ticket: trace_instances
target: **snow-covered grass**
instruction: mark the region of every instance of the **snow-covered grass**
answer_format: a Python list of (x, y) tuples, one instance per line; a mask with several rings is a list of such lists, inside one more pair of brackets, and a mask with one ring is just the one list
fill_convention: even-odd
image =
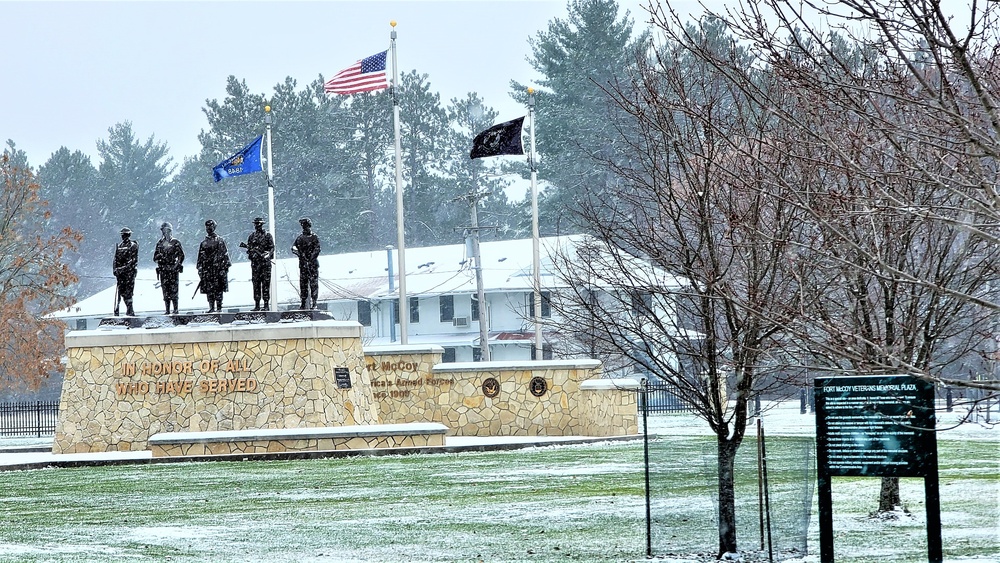
[[(220, 462), (65, 468), (0, 473), (0, 562), (15, 561), (490, 561), (636, 561), (645, 559), (645, 508), (642, 441), (544, 447), (513, 451), (266, 462)], [(649, 429), (660, 437), (651, 442), (655, 560), (662, 562), (704, 561), (716, 548), (712, 440), (691, 416), (652, 416)], [(981, 427), (939, 437), (943, 535), (946, 561), (1000, 561), (1000, 452), (995, 429)], [(922, 479), (903, 479), (904, 508), (895, 519), (869, 517), (878, 493), (878, 479), (836, 478), (833, 484), (837, 563), (927, 561)], [(809, 556), (781, 554), (786, 561), (818, 562), (814, 461), (810, 473), (811, 415), (773, 413), (764, 414), (775, 535), (787, 541), (799, 531), (808, 538)], [(747, 550), (759, 549), (756, 506), (756, 466), (752, 455), (741, 460), (740, 543)], [(744, 449), (751, 455), (756, 445), (749, 439)]]
[[(176, 561), (456, 561), (548, 560), (624, 560), (637, 556), (643, 542), (639, 525), (641, 491), (635, 469), (641, 461), (636, 445), (592, 448), (544, 448), (517, 452), (449, 454), (409, 457), (354, 458), (306, 461), (145, 465), (13, 472), (4, 474), (4, 524), (0, 533), (0, 554), (17, 554), (10, 561), (90, 561), (172, 557)], [(623, 463), (633, 469), (624, 476), (618, 472)]]

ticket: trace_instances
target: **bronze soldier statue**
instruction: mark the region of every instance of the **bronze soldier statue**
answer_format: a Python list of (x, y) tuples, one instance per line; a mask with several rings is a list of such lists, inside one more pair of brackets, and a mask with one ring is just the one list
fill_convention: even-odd
[[(255, 230), (249, 235), (245, 243), (241, 242), (239, 246), (246, 249), (251, 265), (253, 295), (255, 306), (252, 311), (269, 310), (271, 274), (271, 261), (274, 256), (275, 248), (273, 238), (270, 233), (264, 230), (264, 218), (258, 217), (253, 220)], [(261, 309), (261, 299), (265, 303)]]
[(178, 305), (179, 275), (183, 270), (183, 262), (185, 257), (182, 245), (180, 241), (172, 237), (172, 225), (168, 222), (164, 222), (161, 226), (162, 238), (157, 242), (152, 260), (157, 264), (156, 273), (160, 282), (165, 308), (165, 314), (171, 314), (171, 304), (174, 315), (178, 313)]
[(308, 217), (304, 217), (299, 220), (302, 232), (296, 239), (291, 249), (293, 254), (299, 258), (301, 309), (317, 308), (318, 289), (320, 242), (317, 235), (311, 231), (311, 221)]
[(132, 231), (126, 227), (121, 229), (121, 242), (116, 245), (113, 263), (113, 272), (117, 282), (116, 296), (114, 310), (114, 315), (119, 316), (119, 301), (124, 300), (126, 307), (126, 316), (134, 316), (133, 301), (134, 284), (137, 272), (138, 252), (138, 244), (130, 239)]
[(208, 313), (222, 312), (223, 293), (228, 291), (228, 271), (231, 265), (227, 247), (225, 242), (216, 232), (217, 223), (212, 219), (205, 221), (206, 236), (199, 246), (199, 251), (196, 265), (200, 279), (199, 287), (201, 292), (207, 296), (209, 307)]

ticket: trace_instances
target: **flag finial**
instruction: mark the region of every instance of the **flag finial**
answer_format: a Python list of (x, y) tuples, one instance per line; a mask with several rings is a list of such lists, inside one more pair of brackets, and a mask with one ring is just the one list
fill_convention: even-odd
[(265, 105), (264, 110), (267, 114), (268, 113), (271, 111), (271, 107), (269, 105)]
[(390, 26), (394, 28), (397, 24), (398, 23), (394, 20), (391, 20), (390, 22)]
[(532, 87), (528, 87), (527, 89), (527, 93), (529, 94), (533, 94), (534, 90)]

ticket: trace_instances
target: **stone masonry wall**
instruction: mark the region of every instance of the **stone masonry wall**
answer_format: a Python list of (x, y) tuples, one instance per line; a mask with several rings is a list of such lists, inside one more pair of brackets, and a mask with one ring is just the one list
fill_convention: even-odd
[[(635, 393), (603, 386), (584, 393), (580, 385), (589, 380), (600, 381), (601, 363), (595, 360), (567, 360), (549, 361), (440, 363), (442, 349), (438, 347), (397, 346), (365, 349), (375, 399), (379, 405), (379, 420), (384, 424), (411, 422), (439, 422), (447, 425), (449, 436), (567, 436), (617, 436), (637, 433)], [(540, 379), (545, 388), (531, 386)]]
[(637, 402), (637, 391), (640, 383), (633, 379), (599, 379), (586, 381), (581, 384), (581, 413), (583, 434), (590, 436), (634, 435), (638, 433)]
[(448, 391), (452, 383), (452, 377), (433, 377), (432, 368), (441, 362), (444, 350), (440, 346), (398, 345), (383, 347), (370, 347), (365, 349), (367, 369), (371, 377), (373, 396), (378, 405), (379, 419), (383, 424), (421, 422), (442, 422), (444, 417), (443, 393)]
[[(237, 430), (252, 428), (290, 428), (378, 423), (378, 408), (372, 396), (369, 377), (361, 345), (361, 326), (354, 322), (316, 321), (295, 323), (234, 326), (211, 325), (153, 329), (122, 329), (71, 332), (66, 338), (68, 364), (62, 393), (53, 453), (146, 450), (148, 437), (159, 432)], [(352, 387), (338, 386), (337, 370), (342, 384), (349, 378)]]
[(439, 364), (432, 370), (433, 376), (439, 378), (450, 377), (454, 380), (446, 393), (442, 393), (443, 422), (455, 436), (585, 436), (580, 413), (580, 382), (600, 376), (600, 362), (596, 360), (552, 360), (554, 361), (486, 362)]
[(409, 448), (438, 447), (445, 445), (441, 435), (401, 435), (362, 436), (343, 438), (300, 439), (288, 440), (236, 440), (223, 442), (158, 445), (152, 445), (151, 449), (154, 457), (275, 453), (282, 452), (325, 451), (360, 449)]
[[(74, 332), (67, 336), (67, 368), (53, 453), (64, 453), (147, 449), (147, 437), (162, 432), (197, 432), (431, 422), (443, 423), (452, 436), (613, 436), (637, 433), (635, 393), (600, 379), (600, 364), (597, 360), (571, 360), (512, 362), (439, 363), (444, 350), (437, 346), (396, 346), (361, 350), (360, 326), (353, 322), (319, 321), (303, 323), (236, 326), (209, 325), (174, 328)], [(245, 449), (319, 447), (313, 444), (247, 444)]]

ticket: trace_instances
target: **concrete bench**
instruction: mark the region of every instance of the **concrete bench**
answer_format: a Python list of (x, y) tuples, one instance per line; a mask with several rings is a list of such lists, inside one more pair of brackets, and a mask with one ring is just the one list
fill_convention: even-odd
[(270, 429), (251, 429), (227, 431), (185, 432), (168, 432), (155, 434), (148, 439), (148, 445), (154, 457), (221, 455), (388, 448), (406, 448), (443, 446), (447, 427), (439, 423), (405, 423), (401, 424), (357, 425), (328, 427)]

